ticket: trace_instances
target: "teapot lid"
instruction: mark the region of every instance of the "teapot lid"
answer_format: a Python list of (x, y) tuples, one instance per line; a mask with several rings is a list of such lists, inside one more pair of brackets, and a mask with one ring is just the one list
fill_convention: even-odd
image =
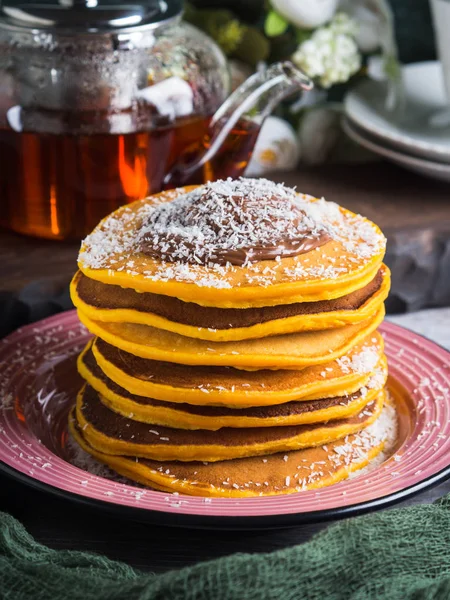
[(182, 11), (182, 0), (36, 0), (0, 0), (0, 26), (5, 26), (73, 32), (73, 33), (92, 32), (104, 33), (127, 29), (155, 28), (179, 16)]

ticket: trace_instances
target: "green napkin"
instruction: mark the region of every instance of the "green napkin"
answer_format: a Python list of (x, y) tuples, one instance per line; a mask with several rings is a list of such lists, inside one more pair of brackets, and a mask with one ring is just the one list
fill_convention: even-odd
[(101, 556), (77, 551), (54, 551), (36, 542), (16, 519), (5, 513), (0, 513), (0, 596), (2, 600), (210, 600), (302, 600), (372, 600), (422, 600), (444, 600), (450, 598), (450, 495), (432, 505), (422, 505), (386, 511), (344, 521), (331, 526), (303, 545), (268, 554), (238, 554), (160, 575), (145, 574)]

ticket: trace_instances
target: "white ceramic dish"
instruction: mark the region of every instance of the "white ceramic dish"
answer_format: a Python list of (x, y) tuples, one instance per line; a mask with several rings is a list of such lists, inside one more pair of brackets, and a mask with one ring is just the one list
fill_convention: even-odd
[(385, 107), (386, 91), (386, 83), (369, 80), (365, 80), (358, 84), (345, 98), (345, 110), (347, 117), (361, 128), (378, 138), (381, 144), (387, 144), (395, 150), (434, 162), (450, 163), (450, 125), (442, 126), (443, 116), (448, 108), (448, 120), (450, 124), (450, 105), (446, 97), (440, 62), (430, 61), (405, 66), (402, 70), (405, 89), (405, 105), (392, 112)]
[(353, 124), (348, 118), (343, 120), (342, 125), (344, 130), (351, 139), (373, 152), (382, 156), (394, 163), (406, 169), (433, 179), (448, 182), (450, 182), (450, 164), (440, 163), (415, 157), (381, 145), (373, 138), (368, 135), (363, 129)]

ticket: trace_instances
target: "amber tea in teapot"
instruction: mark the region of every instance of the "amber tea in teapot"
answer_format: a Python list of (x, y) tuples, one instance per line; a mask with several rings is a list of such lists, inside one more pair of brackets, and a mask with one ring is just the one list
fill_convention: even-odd
[(312, 86), (310, 80), (290, 63), (276, 63), (254, 74), (229, 96), (229, 78), (226, 59), (214, 42), (199, 30), (181, 22), (181, 0), (166, 2), (147, 0), (141, 4), (127, 0), (3, 0), (0, 6), (0, 194), (2, 199), (1, 224), (20, 233), (56, 239), (80, 239), (96, 225), (100, 219), (121, 205), (167, 188), (243, 174), (263, 120), (286, 95)]
[[(181, 154), (197, 155), (208, 142), (208, 125), (211, 118), (189, 117), (169, 126), (129, 134), (60, 135), (40, 133), (18, 133), (6, 128), (0, 129), (0, 192), (2, 199), (1, 223), (17, 232), (56, 239), (81, 238), (106, 215), (122, 204), (136, 200), (161, 190), (164, 184), (164, 178)], [(203, 165), (196, 174), (180, 184), (201, 182), (241, 174), (246, 167), (260, 127), (250, 122), (238, 122), (220, 150), (212, 159)]]

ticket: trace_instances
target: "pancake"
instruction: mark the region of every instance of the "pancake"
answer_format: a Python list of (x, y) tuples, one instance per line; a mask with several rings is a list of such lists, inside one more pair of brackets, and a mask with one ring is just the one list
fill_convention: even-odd
[(76, 407), (76, 418), (86, 440), (95, 449), (106, 454), (140, 457), (161, 461), (206, 461), (211, 462), (251, 456), (258, 456), (326, 444), (357, 432), (371, 424), (380, 414), (384, 400), (384, 391), (380, 392), (376, 399), (367, 405), (361, 412), (350, 418), (317, 424), (261, 428), (223, 428), (217, 431), (199, 430), (184, 430), (160, 426), (156, 429), (146, 424), (122, 416), (112, 411), (100, 401), (98, 393), (88, 385), (83, 387), (78, 396)]
[[(344, 296), (362, 288), (373, 280), (382, 263), (386, 241), (378, 227), (366, 219), (323, 199), (319, 200), (263, 179), (255, 180), (243, 179), (222, 181), (168, 191), (122, 207), (104, 219), (84, 241), (78, 257), (78, 268), (90, 279), (139, 291), (175, 297), (182, 301), (222, 308), (245, 308), (327, 300)], [(205, 227), (212, 222), (217, 225), (212, 251), (220, 235), (229, 241), (229, 250), (243, 248), (247, 243), (258, 251), (259, 239), (271, 226), (281, 232), (287, 227), (294, 208), (304, 215), (304, 223), (313, 228), (304, 238), (310, 240), (312, 249), (296, 255), (285, 256), (286, 245), (282, 239), (271, 260), (260, 259), (240, 265), (199, 259), (195, 252), (210, 248), (204, 237)], [(145, 253), (141, 243), (146, 233), (157, 230), (152, 222), (163, 222), (169, 213), (166, 234), (173, 233), (176, 248), (195, 246), (195, 251), (173, 260)], [(180, 226), (180, 219), (200, 206), (201, 213), (194, 226)], [(319, 232), (327, 232), (326, 244), (319, 241)], [(272, 218), (269, 208), (275, 202), (276, 218)], [(235, 214), (228, 212), (223, 219), (224, 206), (228, 211), (236, 206)], [(260, 209), (249, 213), (249, 205)]]
[[(349, 395), (366, 386), (374, 371), (387, 368), (383, 352), (383, 339), (376, 331), (354, 346), (344, 357), (321, 365), (314, 365), (298, 371), (290, 370), (274, 370), (246, 371), (223, 367), (188, 366), (144, 359), (118, 349), (98, 338), (94, 341), (92, 349), (96, 362), (109, 379), (132, 394), (175, 403), (187, 403), (197, 405), (227, 406), (237, 408), (253, 406), (267, 406), (297, 400), (311, 400), (335, 396)], [(89, 381), (89, 368), (81, 355), (77, 365), (81, 375)]]
[(73, 415), (69, 419), (70, 432), (81, 447), (88, 453), (120, 474), (140, 483), (163, 491), (210, 497), (231, 497), (235, 498), (285, 494), (320, 488), (336, 483), (348, 477), (349, 474), (368, 465), (383, 450), (386, 441), (393, 437), (396, 427), (396, 415), (393, 405), (386, 404), (379, 418), (371, 425), (362, 431), (348, 436), (345, 440), (339, 440), (323, 446), (270, 455), (264, 458), (254, 457), (205, 464), (201, 462), (159, 462), (151, 460), (107, 455), (93, 448), (86, 440), (77, 425)]
[(384, 316), (384, 305), (374, 316), (360, 323), (334, 329), (281, 335), (266, 339), (247, 340), (232, 342), (211, 342), (190, 338), (144, 325), (125, 323), (108, 323), (92, 320), (79, 310), (79, 318), (89, 331), (110, 344), (137, 356), (153, 360), (172, 362), (177, 364), (227, 366), (248, 370), (269, 369), (299, 369), (315, 364), (321, 364), (339, 358), (365, 337), (374, 331), (382, 321)]
[(375, 224), (335, 204), (307, 196), (274, 182), (241, 178), (168, 191), (120, 208), (102, 221), (83, 242), (78, 259), (79, 271), (71, 282), (71, 294), (81, 321), (95, 337), (83, 350), (76, 364), (85, 381), (69, 419), (70, 430), (82, 448), (121, 474), (157, 489), (209, 496), (239, 497), (288, 493), (333, 484), (365, 465), (382, 450), (395, 421), (395, 409), (385, 407), (387, 367), (382, 338), (376, 331), (384, 316), (384, 303), (390, 284), (390, 272), (383, 262), (386, 240)]
[(98, 366), (89, 346), (82, 354), (80, 360), (85, 380), (99, 395), (101, 401), (111, 410), (131, 419), (146, 423), (182, 429), (198, 429), (217, 430), (223, 427), (239, 428), (296, 425), (347, 418), (355, 415), (377, 396), (386, 383), (387, 369), (383, 370), (380, 377), (372, 377), (368, 386), (347, 397), (338, 397), (307, 401), (295, 401), (271, 406), (234, 409), (225, 407), (197, 406), (185, 403), (177, 404), (131, 394), (108, 378)]
[(383, 265), (373, 280), (364, 287), (345, 296), (331, 300), (297, 303), (258, 308), (236, 309), (229, 309), (206, 307), (167, 296), (138, 292), (115, 285), (107, 285), (89, 278), (78, 271), (71, 282), (71, 297), (74, 305), (92, 320), (111, 322), (121, 322), (142, 324), (166, 330), (185, 336), (214, 341), (229, 341), (256, 338), (300, 331), (327, 329), (360, 322), (374, 315), (386, 298), (390, 287), (390, 273), (387, 267)]

